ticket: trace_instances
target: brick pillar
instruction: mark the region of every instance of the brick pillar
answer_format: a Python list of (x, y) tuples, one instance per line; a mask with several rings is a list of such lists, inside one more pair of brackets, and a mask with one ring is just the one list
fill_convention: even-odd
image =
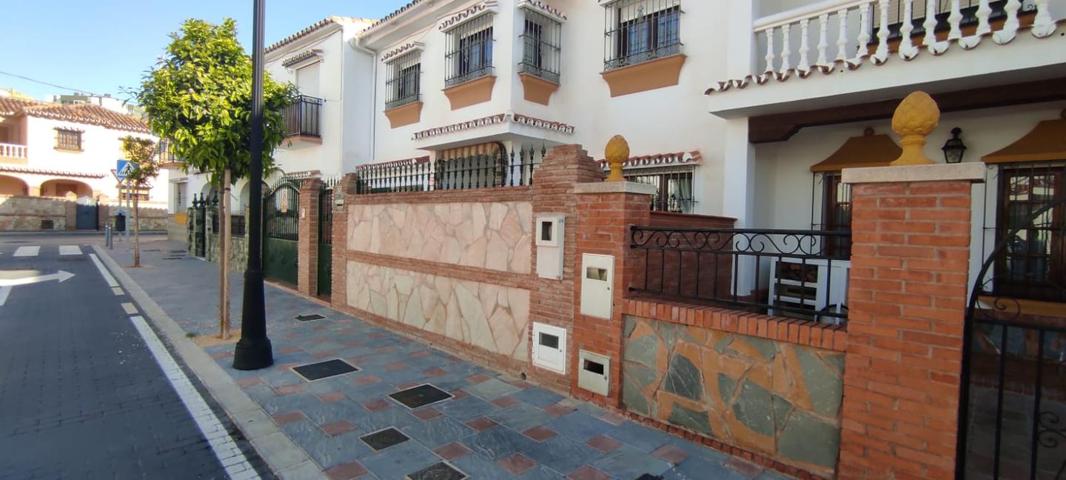
[(848, 344), (845, 361), (841, 445), (838, 473), (841, 478), (954, 478), (964, 317), (966, 308), (971, 234), (971, 184), (985, 175), (981, 164), (935, 165), (844, 170), (844, 181), (853, 185), (853, 248), (849, 290)]
[(342, 179), (334, 188), (334, 199), (332, 229), (331, 290), (330, 303), (335, 308), (347, 308), (347, 278), (348, 224), (347, 205), (353, 200), (357, 179), (356, 174), (348, 173)]
[(299, 292), (305, 295), (313, 296), (317, 294), (317, 258), (318, 252), (319, 194), (322, 182), (317, 178), (302, 180), (299, 192), (298, 245), (297, 286)]
[[(574, 307), (573, 298), (577, 228), (580, 222), (577, 213), (577, 201), (574, 192), (576, 184), (588, 182), (601, 182), (603, 178), (602, 168), (579, 145), (566, 145), (556, 147), (549, 151), (534, 174), (532, 210), (534, 215), (549, 214), (565, 214), (563, 238), (563, 274), (561, 279), (550, 279), (535, 277), (530, 299), (530, 320), (572, 330)], [(539, 383), (551, 386), (561, 391), (570, 391), (570, 382), (567, 376), (531, 366), (526, 374)], [(536, 276), (537, 249), (534, 241), (531, 259), (531, 270)], [(532, 328), (527, 333), (531, 350), (533, 345)], [(568, 359), (568, 370), (572, 370), (574, 364)]]
[[(579, 221), (574, 264), (577, 271), (574, 284), (574, 345), (569, 358), (570, 365), (571, 391), (575, 396), (613, 407), (621, 407), (621, 356), (623, 332), (622, 307), (625, 294), (635, 275), (636, 258), (629, 248), (629, 226), (634, 225), (647, 225), (650, 221), (650, 196), (656, 192), (654, 186), (625, 182), (582, 183), (575, 188)], [(582, 257), (585, 253), (610, 255), (614, 256), (614, 276), (611, 288), (613, 309), (610, 320), (581, 315), (581, 272)], [(604, 398), (578, 388), (579, 353), (581, 349), (607, 356), (611, 359), (608, 396)]]

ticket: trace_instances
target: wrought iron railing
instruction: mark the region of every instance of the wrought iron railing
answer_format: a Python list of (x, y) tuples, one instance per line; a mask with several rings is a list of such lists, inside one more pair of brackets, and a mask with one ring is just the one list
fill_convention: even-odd
[(638, 272), (629, 287), (632, 293), (689, 302), (718, 304), (757, 312), (836, 324), (842, 324), (847, 318), (846, 293), (851, 252), (828, 253), (826, 247), (850, 237), (850, 233), (806, 230), (706, 229), (632, 226), (630, 234), (630, 247), (638, 256)]
[(546, 151), (544, 145), (538, 148), (527, 146), (509, 151), (501, 145), (492, 150), (430, 161), (429, 157), (388, 163), (364, 165), (357, 168), (356, 194), (364, 194), (493, 188), (500, 188), (532, 185), (534, 171), (542, 161)]
[(679, 213), (691, 213), (696, 202), (693, 195), (693, 182), (694, 168), (690, 167), (680, 168), (652, 169), (642, 171), (638, 169), (624, 172), (624, 176), (627, 181), (647, 184), (655, 186), (657, 190), (651, 201), (651, 211)]
[(416, 51), (401, 56), (390, 61), (388, 65), (389, 76), (386, 82), (386, 109), (396, 108), (411, 103), (419, 101), (421, 89), (421, 51)]
[(299, 95), (294, 103), (285, 109), (284, 114), (284, 118), (287, 136), (297, 136), (320, 137), (321, 133), (320, 129), (321, 127), (320, 116), (323, 99), (304, 95)]
[(447, 33), (447, 52), (445, 56), (445, 85), (449, 87), (478, 78), (494, 74), (493, 48), (494, 44), (493, 29), (493, 22), (495, 15), (486, 14), (461, 24)]
[(519, 65), (520, 72), (527, 73), (552, 82), (558, 83), (560, 79), (560, 59), (562, 26), (558, 21), (541, 14), (527, 10), (525, 14), (524, 30), (521, 36), (523, 47), (523, 58)]

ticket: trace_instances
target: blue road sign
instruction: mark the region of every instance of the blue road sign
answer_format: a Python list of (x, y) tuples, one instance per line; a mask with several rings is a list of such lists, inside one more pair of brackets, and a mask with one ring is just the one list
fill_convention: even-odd
[(117, 167), (115, 173), (118, 180), (123, 181), (125, 180), (128, 174), (136, 165), (128, 160), (121, 159), (117, 161)]

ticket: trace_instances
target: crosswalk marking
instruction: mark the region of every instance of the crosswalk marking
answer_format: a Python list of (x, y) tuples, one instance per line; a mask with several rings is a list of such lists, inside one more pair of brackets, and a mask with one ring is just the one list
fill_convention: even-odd
[(38, 256), (40, 250), (40, 246), (23, 246), (17, 248), (13, 256), (16, 257), (34, 257)]
[(59, 252), (61, 256), (80, 255), (82, 254), (80, 247), (75, 245), (63, 245), (59, 247)]

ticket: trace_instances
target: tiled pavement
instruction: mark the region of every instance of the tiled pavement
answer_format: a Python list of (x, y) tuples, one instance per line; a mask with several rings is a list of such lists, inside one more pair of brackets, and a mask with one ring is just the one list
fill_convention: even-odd
[[(331, 478), (366, 478), (397, 479), (444, 461), (475, 479), (524, 478), (620, 479), (653, 478), (676, 479), (771, 479), (783, 477), (750, 463), (648, 428), (586, 403), (576, 401), (463, 360), (387, 330), (337, 312), (284, 290), (266, 287), (268, 331), (274, 347), (276, 365), (260, 371), (246, 372), (231, 369), (232, 344), (205, 348), (253, 400), (259, 404), (294, 442), (303, 447)], [(184, 245), (170, 242), (147, 243), (140, 268), (126, 271), (185, 331), (207, 335), (215, 325), (217, 266), (195, 259), (165, 260)], [(412, 410), (391, 399), (388, 394), (427, 382), (453, 394), (454, 398)], [(361, 370), (308, 383), (290, 367), (335, 358), (344, 359)], [(393, 426), (411, 439), (376, 452), (359, 437)], [(233, 275), (234, 321), (239, 324), (241, 275)], [(293, 319), (298, 314), (322, 314), (327, 318), (303, 323)], [(123, 265), (130, 263), (128, 253), (116, 248), (111, 255)]]

